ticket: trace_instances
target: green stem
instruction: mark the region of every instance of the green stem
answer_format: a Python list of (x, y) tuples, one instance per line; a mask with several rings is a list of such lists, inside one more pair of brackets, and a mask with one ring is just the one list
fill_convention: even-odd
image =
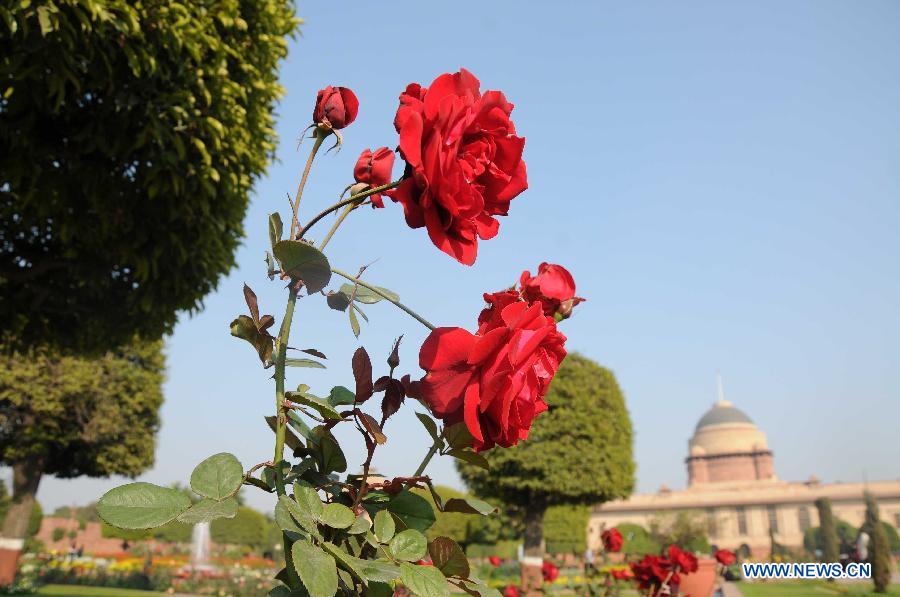
[(349, 280), (371, 291), (380, 296), (384, 299), (390, 302), (405, 312), (431, 330), (435, 330), (435, 326), (411, 309), (400, 302), (394, 299), (383, 292), (377, 287), (371, 285), (347, 273), (335, 268), (331, 268), (332, 272)]
[(372, 188), (352, 196), (347, 199), (338, 202), (317, 215), (301, 229), (296, 238), (301, 239), (312, 226), (329, 214), (345, 206), (358, 202), (372, 195), (377, 194), (395, 188), (401, 184), (402, 180), (398, 180), (381, 186)]
[(276, 439), (274, 457), (273, 461), (276, 468), (276, 490), (278, 495), (286, 495), (283, 476), (283, 470), (280, 464), (283, 458), (286, 430), (286, 416), (284, 408), (285, 394), (285, 365), (292, 320), (298, 294), (296, 288), (291, 288), (288, 300), (278, 337), (274, 376), (276, 385)]
[(437, 452), (439, 448), (439, 445), (436, 441), (429, 449), (421, 463), (420, 463), (413, 476), (418, 477), (422, 475), (431, 460)]
[(320, 245), (318, 250), (322, 251), (328, 243), (338, 228), (351, 211), (356, 208), (356, 204), (349, 204), (344, 207), (344, 209)]
[(289, 238), (293, 238), (294, 232), (299, 228), (298, 217), (298, 210), (303, 191), (305, 186), (316, 154), (322, 144), (328, 133), (324, 132), (318, 127), (315, 128), (315, 141), (307, 160), (293, 203), (292, 210), (291, 234)]

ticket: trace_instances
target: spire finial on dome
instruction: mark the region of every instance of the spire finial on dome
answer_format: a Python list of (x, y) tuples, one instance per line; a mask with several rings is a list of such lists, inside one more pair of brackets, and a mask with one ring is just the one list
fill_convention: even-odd
[(731, 402), (726, 400), (724, 396), (724, 392), (721, 373), (717, 369), (717, 374), (718, 399), (715, 403), (715, 406), (725, 407), (728, 406), (732, 406)]

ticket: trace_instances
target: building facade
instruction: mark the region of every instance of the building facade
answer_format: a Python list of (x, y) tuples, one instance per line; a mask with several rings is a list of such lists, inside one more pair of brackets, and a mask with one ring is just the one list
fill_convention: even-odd
[(687, 510), (705, 519), (711, 545), (734, 550), (747, 549), (757, 556), (768, 554), (771, 546), (770, 531), (778, 544), (791, 548), (801, 548), (805, 530), (819, 525), (815, 501), (823, 496), (831, 499), (834, 516), (858, 528), (863, 523), (865, 510), (863, 492), (870, 491), (878, 501), (881, 519), (900, 528), (900, 480), (862, 483), (821, 483), (814, 477), (804, 482), (780, 481), (775, 474), (773, 454), (768, 448), (766, 436), (746, 414), (725, 400), (719, 400), (699, 421), (688, 443), (687, 469), (688, 487), (683, 490), (673, 490), (663, 487), (655, 494), (634, 495), (628, 499), (606, 503), (594, 508), (589, 522), (588, 541), (593, 548), (598, 549), (602, 529), (633, 522), (647, 528), (653, 520)]

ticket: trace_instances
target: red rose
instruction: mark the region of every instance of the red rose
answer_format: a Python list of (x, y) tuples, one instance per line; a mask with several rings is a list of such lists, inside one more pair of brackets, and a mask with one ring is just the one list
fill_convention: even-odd
[(538, 269), (538, 274), (532, 277), (529, 271), (525, 271), (520, 278), (521, 293), (524, 299), (529, 302), (542, 302), (545, 314), (552, 316), (558, 313), (563, 318), (569, 317), (573, 307), (586, 299), (575, 296), (575, 282), (569, 271), (564, 267), (555, 264), (541, 263)]
[(528, 305), (520, 300), (497, 308), (496, 312), (485, 317), (475, 335), (461, 328), (438, 328), (432, 331), (420, 349), (420, 366), (427, 373), (411, 390), (426, 402), (436, 416), (450, 425), (464, 420), (474, 439), (473, 448), (477, 451), (489, 449), (495, 445), (509, 447), (526, 438), (536, 416), (548, 409), (544, 398), (550, 383), (566, 353), (564, 346), (566, 338), (557, 328), (553, 319), (544, 315), (539, 305)]
[(489, 240), (497, 234), (500, 225), (495, 216), (507, 216), (511, 200), (527, 188), (526, 167), (521, 158), (525, 140), (517, 135), (510, 117), (513, 106), (500, 91), (480, 92), (480, 82), (470, 73), (463, 69), (454, 74), (441, 74), (427, 89), (413, 82), (400, 96), (400, 104), (395, 119), (395, 126), (400, 136), (400, 154), (406, 162), (406, 178), (391, 197), (403, 205), (407, 224), (413, 228), (425, 227), (434, 245), (463, 264), (470, 265), (476, 260), (478, 239)]
[(318, 92), (316, 104), (313, 114), (313, 119), (316, 124), (323, 125), (330, 128), (337, 129), (345, 128), (355, 120), (358, 114), (359, 102), (354, 93), (349, 88), (328, 86)]
[(495, 556), (490, 556), (489, 555), (488, 560), (491, 565), (495, 567), (499, 567), (501, 564), (501, 560), (499, 557)]
[(673, 565), (678, 567), (680, 571), (689, 574), (695, 572), (698, 568), (698, 561), (694, 554), (682, 550), (674, 544), (669, 546), (668, 551), (669, 559)]
[(736, 555), (729, 550), (725, 549), (720, 549), (715, 552), (714, 556), (717, 561), (724, 566), (731, 566), (736, 560)]
[(661, 586), (669, 576), (671, 569), (671, 563), (663, 557), (647, 554), (638, 562), (634, 562), (630, 563), (630, 567), (636, 581), (641, 589), (645, 589)]
[(559, 569), (553, 563), (548, 561), (544, 561), (542, 567), (542, 573), (544, 581), (550, 583), (554, 582), (558, 578), (559, 574)]
[(621, 534), (615, 527), (602, 532), (601, 537), (605, 550), (609, 552), (618, 552), (621, 550), (623, 543), (623, 539)]
[(517, 589), (514, 585), (508, 585), (503, 592), (503, 597), (519, 597), (519, 593)]
[[(354, 168), (354, 178), (356, 182), (366, 184), (370, 187), (376, 187), (385, 185), (391, 182), (391, 177), (394, 160), (394, 152), (386, 147), (382, 147), (373, 152), (368, 148), (362, 152)], [(384, 208), (381, 193), (369, 196), (373, 207)]]

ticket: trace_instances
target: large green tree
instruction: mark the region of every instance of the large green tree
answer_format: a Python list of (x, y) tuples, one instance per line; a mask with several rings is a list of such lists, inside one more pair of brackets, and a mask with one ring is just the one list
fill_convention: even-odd
[(839, 547), (839, 541), (835, 519), (833, 515), (830, 498), (823, 497), (816, 500), (815, 503), (818, 513), (820, 525), (822, 558), (823, 562), (835, 562), (839, 561), (840, 552)]
[(492, 498), (517, 507), (523, 516), (525, 555), (532, 558), (543, 558), (543, 525), (546, 508), (556, 505), (590, 505), (628, 496), (633, 488), (635, 467), (632, 456), (632, 425), (621, 390), (611, 371), (578, 354), (570, 354), (563, 362), (550, 386), (546, 399), (550, 409), (535, 420), (528, 440), (510, 449), (496, 449), (484, 453), (491, 467), (488, 471), (466, 463), (460, 466), (461, 475), (472, 491), (481, 497)]
[(61, 356), (50, 349), (31, 348), (24, 352), (0, 351), (0, 462), (12, 468), (12, 498), (2, 525), (2, 537), (10, 539), (24, 539), (37, 489), (44, 473), (63, 478), (83, 476), (138, 475), (153, 463), (156, 432), (159, 426), (164, 360), (161, 341), (136, 341), (96, 357)]
[(891, 579), (891, 550), (887, 535), (880, 520), (877, 502), (872, 492), (866, 491), (864, 497), (866, 507), (864, 524), (861, 530), (869, 535), (870, 539), (868, 544), (869, 558), (872, 569), (872, 576), (875, 592), (880, 593), (887, 592)]
[(159, 0), (28, 0), (0, 4), (0, 298), (0, 335), (20, 346), (41, 343), (101, 351), (130, 339), (135, 332), (152, 339), (173, 328), (179, 310), (193, 309), (234, 264), (234, 251), (243, 236), (242, 222), (253, 183), (263, 172), (276, 147), (272, 110), (282, 89), (277, 82), (277, 65), (287, 52), (287, 37), (297, 26), (292, 0), (211, 0), (200, 3)]

